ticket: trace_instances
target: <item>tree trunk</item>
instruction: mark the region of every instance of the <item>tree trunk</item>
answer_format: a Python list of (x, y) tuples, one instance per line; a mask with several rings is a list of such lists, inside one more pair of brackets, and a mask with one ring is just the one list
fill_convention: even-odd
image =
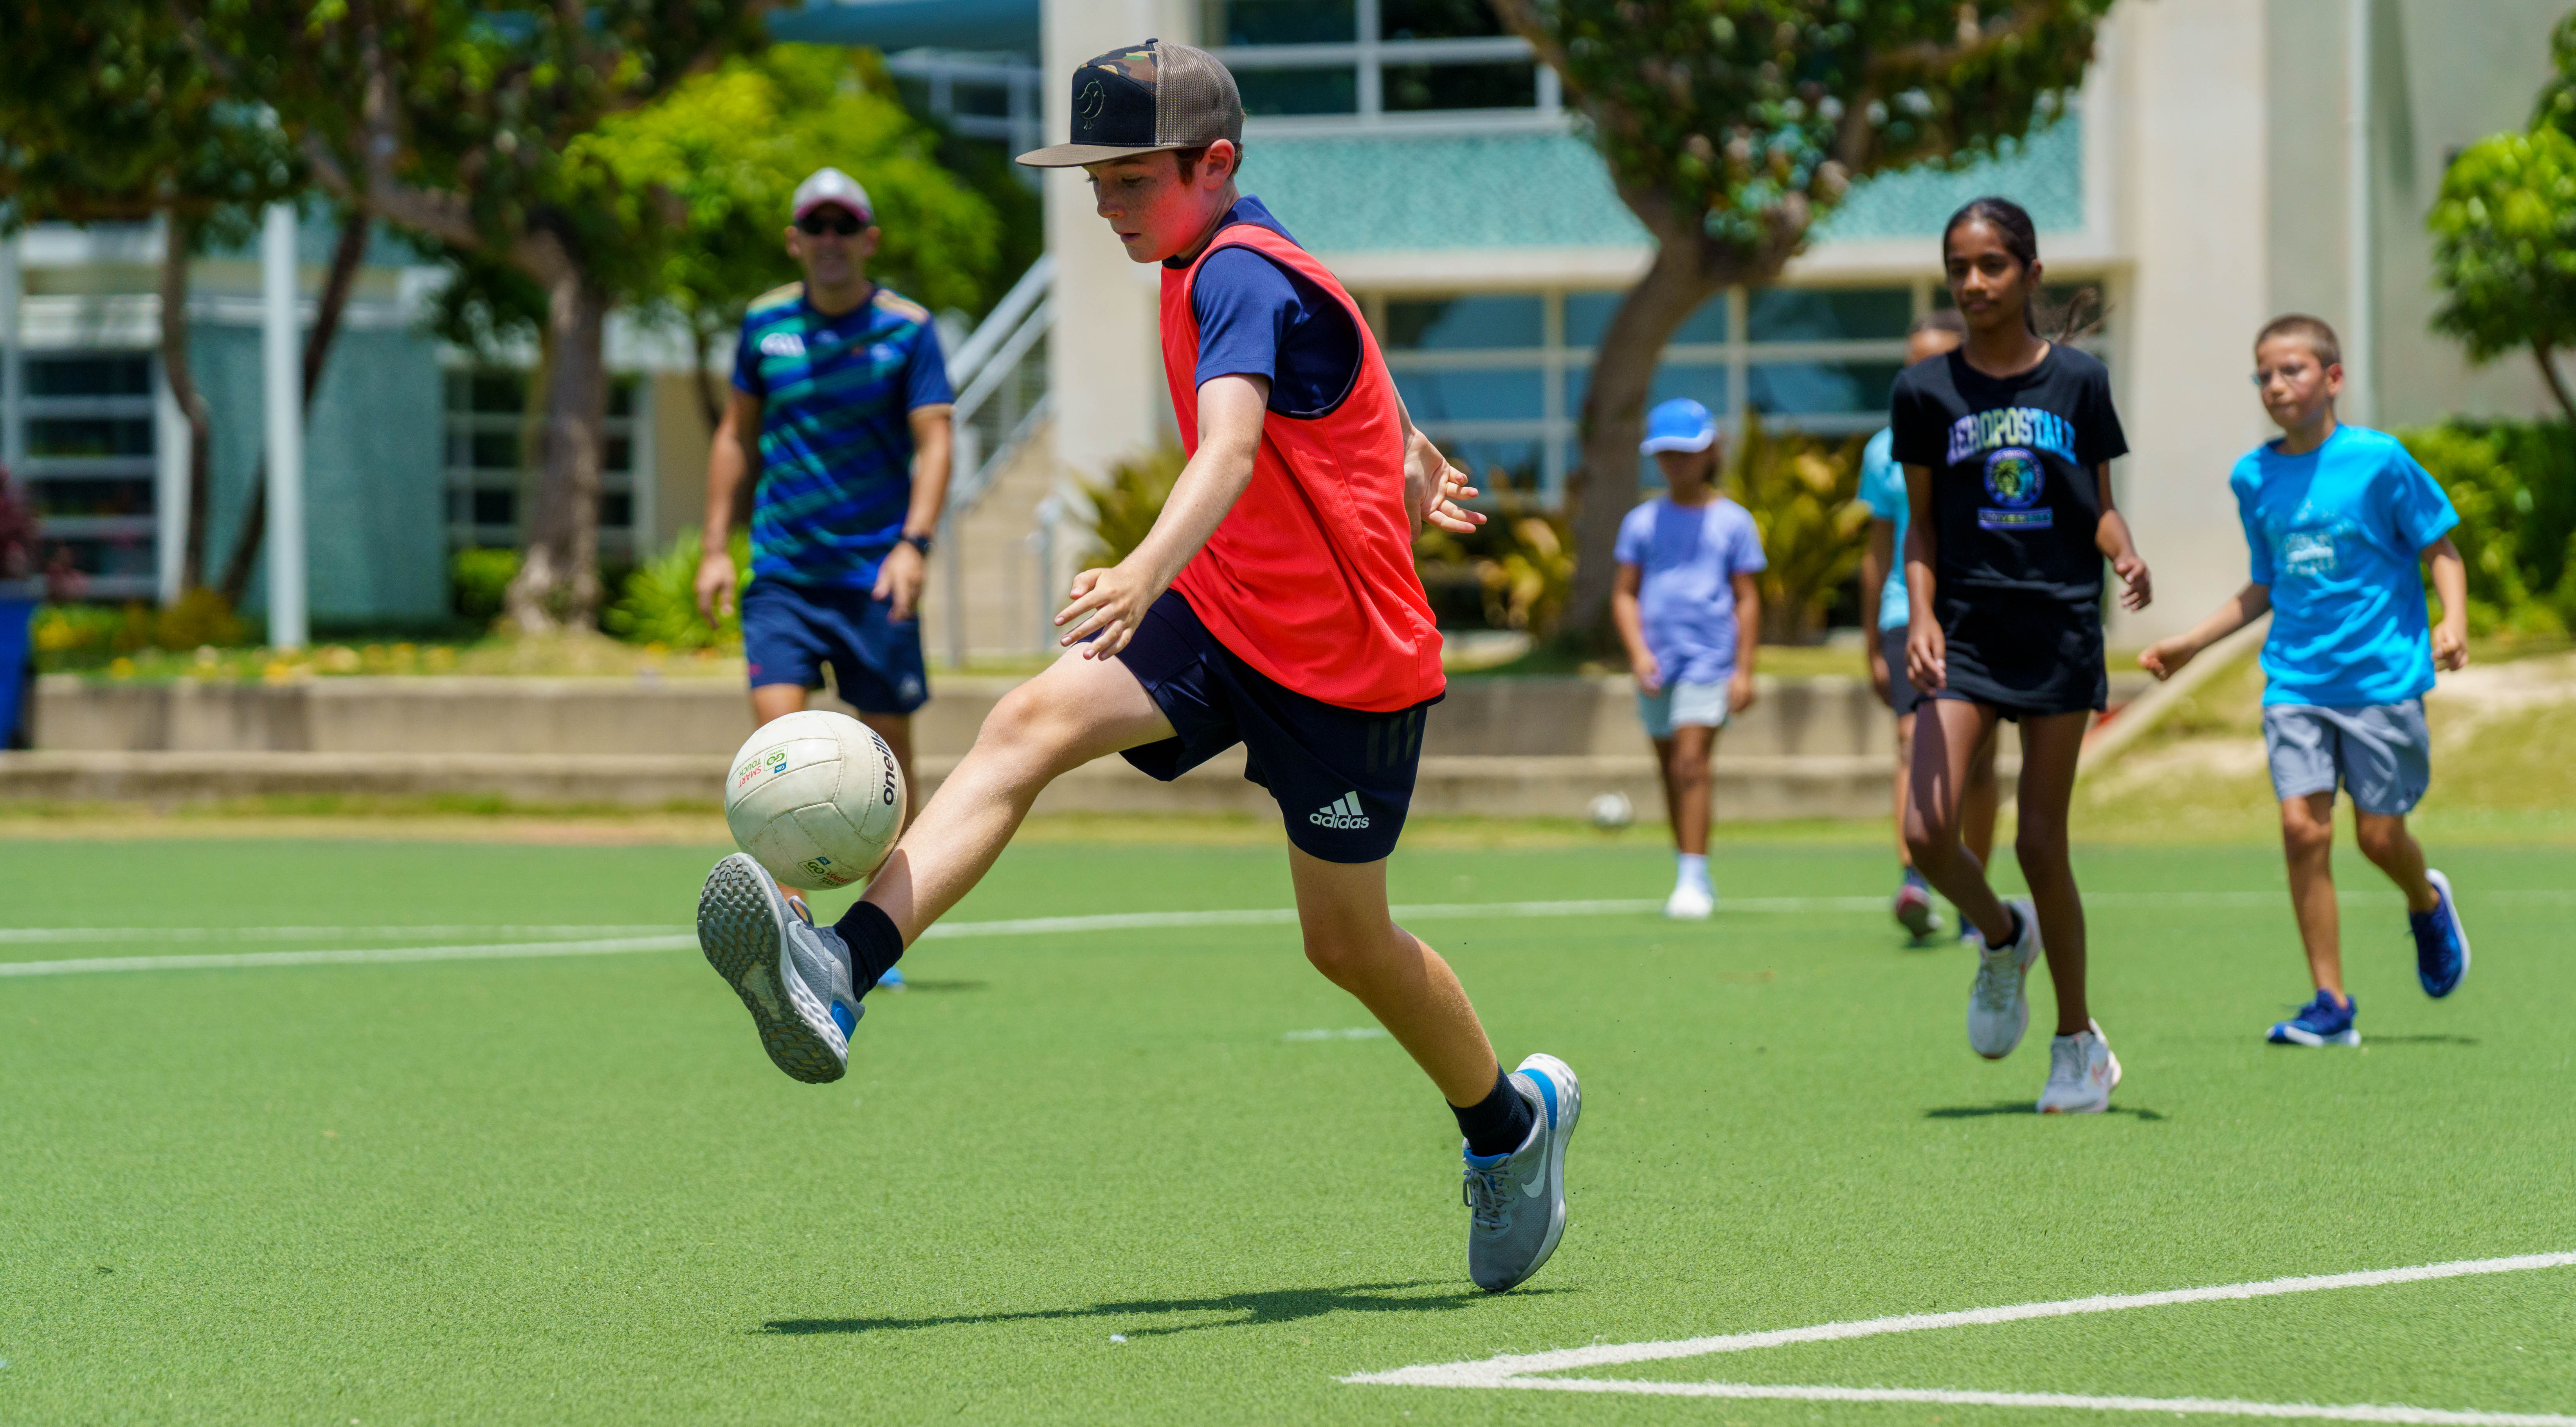
[(2571, 394), (2556, 366), (2553, 345), (2545, 342), (2534, 342), (2534, 355), (2544, 379), (2568, 420), (2571, 433), (2576, 433), (2576, 398), (2571, 398)]
[[(363, 208), (352, 209), (343, 220), (312, 328), (307, 332), (301, 367), (302, 410), (309, 412), (365, 250), (372, 219)], [(254, 473), (245, 513), (218, 587), (227, 603), (237, 608), (246, 596), (265, 535), (267, 512), (267, 486), (264, 451)]]
[(721, 422), (727, 400), (708, 370), (708, 363), (713, 335), (693, 313), (689, 319), (693, 357), (692, 371), (696, 390), (707, 431), (712, 435)]
[(598, 540), (607, 385), (604, 363), (604, 325), (610, 299), (575, 262), (563, 262), (548, 280), (548, 338), (553, 358), (544, 390), (543, 465), (524, 563), (506, 593), (505, 618), (519, 631), (535, 633), (564, 628), (594, 628), (602, 594), (598, 573)]
[(203, 585), (209, 504), (211, 423), (208, 406), (194, 380), (189, 358), (188, 269), (192, 230), (175, 212), (164, 212), (165, 244), (159, 287), (161, 357), (165, 379), (188, 426), (188, 480), (179, 585), (184, 592)]
[(1696, 243), (1660, 242), (1653, 264), (1623, 300), (1599, 343), (1581, 413), (1582, 466), (1569, 483), (1577, 562), (1563, 629), (1575, 641), (1589, 640), (1605, 619), (1616, 570), (1614, 551), (1618, 527), (1638, 497), (1645, 404), (1664, 345), (1685, 320), (1726, 285), (1725, 274), (1710, 272)]

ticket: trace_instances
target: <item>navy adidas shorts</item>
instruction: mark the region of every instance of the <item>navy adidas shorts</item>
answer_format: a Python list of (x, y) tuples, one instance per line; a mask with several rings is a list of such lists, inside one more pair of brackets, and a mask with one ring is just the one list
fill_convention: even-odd
[(840, 699), (869, 714), (910, 714), (928, 699), (928, 692), (918, 620), (895, 622), (890, 617), (891, 601), (877, 600), (869, 589), (796, 585), (766, 578), (754, 580), (741, 597), (740, 612), (750, 686), (794, 684), (810, 690), (823, 687), (822, 667), (829, 663)]
[(1375, 862), (1391, 854), (1410, 808), (1429, 703), (1387, 713), (1362, 712), (1327, 704), (1289, 690), (1245, 663), (1208, 632), (1181, 594), (1166, 591), (1118, 658), (1138, 679), (1175, 729), (1174, 738), (1124, 751), (1126, 761), (1157, 780), (1170, 781), (1240, 742), (1247, 751), (1246, 779), (1268, 789), (1278, 801), (1291, 844), (1319, 860), (1348, 864)]

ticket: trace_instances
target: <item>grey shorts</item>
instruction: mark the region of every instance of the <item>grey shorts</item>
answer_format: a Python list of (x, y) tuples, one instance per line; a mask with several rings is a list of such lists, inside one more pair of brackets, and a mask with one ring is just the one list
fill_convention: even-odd
[(2345, 706), (2267, 705), (2262, 713), (2265, 743), (2276, 796), (2282, 800), (2345, 789), (2359, 811), (2382, 816), (2403, 816), (2418, 803), (2429, 785), (2429, 736), (2421, 699), (2411, 699), (2397, 704)]
[(1888, 703), (1894, 713), (1900, 717), (1913, 713), (1919, 696), (1907, 675), (1907, 639), (1908, 625), (1901, 624), (1891, 627), (1882, 627), (1879, 633), (1881, 652), (1889, 671)]

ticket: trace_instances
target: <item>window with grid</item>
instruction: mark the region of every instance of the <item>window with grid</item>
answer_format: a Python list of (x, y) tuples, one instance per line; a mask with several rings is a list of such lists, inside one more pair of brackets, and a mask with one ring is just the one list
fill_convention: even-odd
[(1527, 42), (1503, 29), (1485, 0), (1204, 0), (1202, 37), (1235, 76), (1251, 121), (1351, 121), (1367, 124), (1413, 116), (1503, 111), (1555, 120), (1562, 111), (1555, 73), (1537, 62)]
[(102, 598), (151, 598), (158, 590), (156, 483), (155, 358), (143, 351), (30, 352), (23, 361), (26, 388), (21, 406), (26, 457), (16, 474), (36, 509), (46, 541), (68, 547), (75, 567), (90, 577), (89, 594)]
[[(528, 411), (530, 374), (521, 370), (451, 370), (446, 374), (445, 459), (448, 519), (451, 548), (516, 547), (524, 542), (531, 474), (536, 467), (538, 430)], [(633, 376), (611, 380), (605, 427), (599, 540), (603, 556), (634, 557), (639, 463), (641, 380)]]
[[(1596, 348), (1625, 294), (1612, 289), (1454, 294), (1363, 294), (1361, 298), (1413, 420), (1490, 488), (1535, 493), (1551, 504), (1562, 498), (1566, 474), (1579, 466), (1578, 425)], [(1946, 303), (1947, 294), (1928, 278), (1903, 286), (1739, 288), (1718, 294), (1679, 327), (1663, 352), (1647, 401), (1697, 399), (1724, 423), (1750, 409), (1770, 422), (1824, 435), (1867, 434), (1884, 425), (1893, 382), (1903, 365), (1906, 331), (1916, 314)], [(2106, 356), (2107, 335), (2097, 330), (2078, 344)], [(1658, 482), (1652, 463), (1644, 463), (1649, 486)]]

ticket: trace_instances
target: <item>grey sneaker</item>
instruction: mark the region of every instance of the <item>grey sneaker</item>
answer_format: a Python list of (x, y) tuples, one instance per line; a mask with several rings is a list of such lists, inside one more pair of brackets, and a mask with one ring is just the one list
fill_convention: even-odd
[(1976, 943), (1981, 958), (1967, 1015), (1967, 1035), (1976, 1054), (1992, 1060), (2006, 1057), (2022, 1042), (2030, 1014), (2025, 990), (2028, 971), (2044, 955), (2035, 910), (2028, 898), (2007, 899), (2005, 905), (2020, 916), (2021, 933), (2015, 941), (2001, 948), (1985, 949), (1981, 936)]
[(735, 990), (752, 1015), (763, 1046), (775, 1064), (792, 1078), (809, 1083), (829, 1083), (845, 1075), (848, 1040), (865, 1008), (853, 991), (848, 952), (835, 932), (813, 926), (753, 857), (736, 852), (717, 863), (702, 888), (696, 920), (701, 948), (711, 964)]
[(1512, 1073), (1510, 1084), (1532, 1103), (1537, 1117), (1529, 1136), (1516, 1151), (1487, 1160), (1465, 1156), (1464, 1198), (1472, 1213), (1468, 1255), (1471, 1279), (1481, 1288), (1498, 1294), (1526, 1281), (1548, 1260), (1560, 1240), (1566, 1221), (1563, 1169), (1565, 1151), (1580, 1114), (1581, 1096), (1578, 1079), (1565, 1063), (1550, 1055), (1532, 1054)]

